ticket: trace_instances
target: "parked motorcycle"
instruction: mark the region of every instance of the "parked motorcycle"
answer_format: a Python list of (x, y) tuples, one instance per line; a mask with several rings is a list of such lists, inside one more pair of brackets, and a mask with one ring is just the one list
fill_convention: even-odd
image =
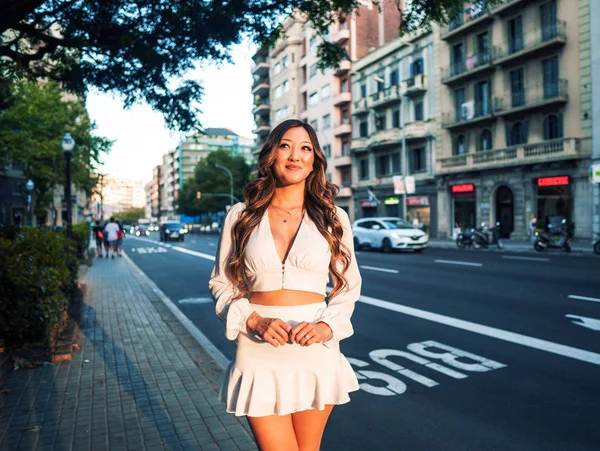
[(563, 249), (567, 252), (571, 252), (570, 239), (566, 224), (566, 219), (562, 219), (560, 228), (557, 233), (552, 233), (545, 231), (535, 233), (534, 249), (539, 252), (543, 252), (550, 248)]
[(475, 231), (476, 230), (471, 228), (469, 232), (460, 232), (457, 237), (456, 242), (457, 246), (460, 248), (471, 247), (473, 244), (473, 235)]
[[(482, 222), (480, 229), (474, 231), (473, 244), (474, 248), (481, 248), (479, 247), (487, 248), (491, 245), (496, 245), (498, 249), (503, 249), (503, 244), (499, 238), (499, 229), (500, 223), (496, 221), (496, 226), (492, 228), (488, 228), (485, 222)], [(490, 238), (489, 233), (492, 233)]]
[(592, 243), (594, 251), (596, 254), (600, 255), (600, 234), (596, 234), (598, 237), (598, 239), (597, 239)]

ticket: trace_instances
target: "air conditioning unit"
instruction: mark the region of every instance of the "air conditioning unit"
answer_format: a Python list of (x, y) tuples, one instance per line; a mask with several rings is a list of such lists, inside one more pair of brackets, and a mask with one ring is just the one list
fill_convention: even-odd
[(461, 118), (464, 120), (469, 120), (473, 119), (474, 115), (474, 105), (472, 101), (468, 102), (466, 102), (461, 105)]

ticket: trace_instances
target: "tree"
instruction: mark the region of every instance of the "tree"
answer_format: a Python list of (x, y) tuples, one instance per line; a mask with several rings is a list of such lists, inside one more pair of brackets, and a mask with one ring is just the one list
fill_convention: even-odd
[(137, 223), (140, 219), (145, 217), (145, 210), (142, 206), (141, 208), (130, 208), (116, 214), (115, 213), (115, 217), (123, 224), (133, 224)]
[[(185, 215), (194, 216), (206, 213), (224, 210), (226, 205), (230, 205), (230, 180), (228, 175), (224, 170), (217, 168), (214, 164), (219, 164), (226, 167), (232, 172), (234, 187), (234, 197), (241, 200), (243, 196), (243, 189), (250, 178), (250, 168), (242, 156), (232, 157), (228, 150), (215, 150), (197, 164), (193, 177), (185, 181), (179, 195), (178, 212)], [(196, 198), (198, 192), (202, 193), (200, 199)]]
[[(223, 62), (229, 59), (228, 49), (246, 36), (260, 44), (271, 43), (282, 34), (281, 20), (296, 10), (307, 18), (322, 35), (334, 21), (342, 21), (359, 6), (359, 0), (185, 0), (147, 0), (143, 2), (132, 0), (0, 0), (0, 91), (3, 79), (26, 76), (32, 78), (48, 77), (59, 82), (65, 88), (81, 95), (91, 86), (103, 92), (111, 91), (123, 94), (126, 107), (142, 99), (162, 113), (171, 129), (189, 130), (197, 126), (198, 106), (203, 91), (199, 83), (186, 77), (186, 73), (199, 61)], [(410, 31), (448, 20), (449, 16), (456, 15), (463, 0), (411, 0), (403, 12), (402, 31)], [(337, 66), (346, 53), (340, 45), (323, 42), (317, 51), (323, 66)]]
[(97, 183), (97, 177), (94, 170), (102, 154), (109, 151), (112, 143), (105, 138), (93, 135), (95, 126), (90, 120), (81, 100), (65, 100), (63, 91), (54, 83), (23, 82), (16, 83), (12, 91), (9, 107), (0, 112), (0, 167), (11, 165), (22, 168), (24, 177), (34, 181), (34, 208), (49, 206), (53, 187), (64, 185), (65, 177), (65, 160), (61, 144), (64, 132), (70, 132), (76, 142), (72, 157), (71, 171), (73, 185), (90, 195)]

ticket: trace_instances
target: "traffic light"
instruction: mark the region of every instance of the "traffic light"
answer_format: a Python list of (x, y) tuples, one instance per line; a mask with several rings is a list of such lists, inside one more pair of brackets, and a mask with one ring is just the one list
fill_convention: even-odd
[(197, 199), (201, 199), (201, 192), (199, 191), (196, 192), (196, 197)]

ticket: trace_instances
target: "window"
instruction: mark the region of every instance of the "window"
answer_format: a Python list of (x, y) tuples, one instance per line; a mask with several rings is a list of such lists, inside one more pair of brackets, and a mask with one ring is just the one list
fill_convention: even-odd
[(378, 115), (375, 116), (375, 127), (377, 131), (384, 130), (386, 129), (386, 117), (385, 112), (384, 114)]
[(295, 88), (295, 78), (292, 78), (291, 81), (291, 87), (294, 88)]
[(365, 120), (364, 120), (360, 122), (359, 127), (359, 136), (362, 137), (368, 137), (368, 122)]
[(323, 130), (329, 129), (331, 126), (331, 118), (330, 114), (326, 114), (328, 115), (323, 116)]
[(315, 131), (318, 131), (318, 119), (316, 119), (312, 121), (311, 120), (310, 124)]
[(475, 117), (479, 117), (484, 116), (491, 114), (491, 95), (490, 82), (487, 80), (486, 80), (475, 83)]
[(309, 73), (309, 78), (312, 78), (316, 76), (317, 72), (317, 64), (315, 63), (310, 66)]
[(456, 114), (456, 120), (459, 121), (462, 119), (462, 106), (465, 102), (465, 88), (461, 88), (454, 91), (455, 104)]
[(364, 82), (362, 85), (361, 83), (360, 90), (361, 94), (361, 98), (366, 98), (367, 96), (367, 86)]
[(460, 135), (455, 138), (453, 145), (453, 155), (463, 155), (467, 153), (467, 146), (466, 139), (465, 135)]
[(492, 135), (490, 130), (486, 129), (481, 132), (479, 139), (478, 151), (487, 151), (492, 149)]
[(314, 53), (316, 50), (317, 45), (316, 40), (316, 35), (314, 35), (310, 38), (309, 45), (309, 49), (311, 53)]
[(378, 177), (382, 177), (391, 175), (400, 172), (400, 154), (401, 153), (397, 152), (392, 154), (387, 154), (378, 156), (377, 160), (377, 173)]
[(346, 167), (341, 169), (341, 178), (342, 186), (345, 187), (350, 187), (351, 185), (351, 169), (348, 167)]
[(284, 93), (289, 91), (289, 83), (286, 79), (286, 81), (284, 81), (282, 87), (283, 85), (283, 91)]
[(544, 140), (549, 140), (558, 139), (563, 137), (563, 117), (562, 113), (558, 114), (552, 114), (545, 117), (543, 122)]
[(348, 111), (347, 109), (342, 111), (342, 124), (350, 124), (349, 109)]
[(543, 61), (543, 78), (544, 94), (544, 98), (550, 98), (557, 97), (559, 94), (558, 62), (557, 56), (550, 58)]
[(282, 86), (280, 85), (278, 85), (275, 90), (275, 98), (277, 98), (281, 97), (282, 93)]
[(398, 152), (391, 155), (392, 163), (392, 173), (395, 174), (399, 174), (401, 171), (401, 165), (400, 160), (401, 162), (400, 156), (401, 156), (399, 152)]
[(350, 154), (350, 142), (348, 141), (343, 141), (342, 144), (342, 156), (349, 156)]
[(392, 127), (395, 128), (400, 128), (400, 110), (398, 109), (396, 109), (392, 111)]
[(557, 37), (558, 33), (557, 20), (557, 7), (556, 2), (557, 1), (553, 0), (541, 6), (542, 39), (545, 41)]
[(349, 92), (349, 80), (350, 79), (346, 78), (341, 81), (340, 90), (342, 92)]
[(477, 61), (477, 65), (481, 65), (486, 64), (490, 61), (490, 37), (489, 32), (486, 31), (476, 36), (476, 50), (477, 52), (476, 57)]
[(330, 96), (330, 85), (328, 84), (324, 86), (323, 85), (321, 92), (321, 99), (324, 100), (328, 99)]
[(318, 104), (318, 96), (316, 92), (314, 93), (312, 93), (309, 98), (309, 104), (310, 106), (314, 106)]
[(426, 157), (425, 148), (418, 148), (410, 150), (409, 156), (410, 172), (414, 174), (415, 173), (421, 173), (426, 171), (426, 162), (425, 155)]
[(287, 68), (289, 64), (288, 57), (287, 55), (282, 58), (282, 64), (283, 68)]
[(414, 102), (414, 120), (417, 121), (423, 121), (424, 119), (424, 112), (423, 101), (419, 100)]
[(275, 74), (279, 74), (281, 71), (281, 64), (279, 61), (277, 64), (276, 62), (275, 69)]
[(369, 167), (368, 156), (367, 158), (363, 158), (359, 160), (359, 178), (360, 180), (364, 180), (369, 179)]
[(524, 74), (523, 68), (519, 68), (510, 72), (511, 94), (511, 101), (512, 107), (516, 107), (521, 106), (525, 104)]
[(291, 62), (294, 63), (295, 61), (295, 53), (292, 52), (291, 55)]
[(523, 35), (522, 16), (518, 16), (508, 21), (508, 47), (509, 53), (514, 53), (519, 51), (523, 49), (524, 45)]
[(527, 122), (516, 122), (512, 124), (506, 124), (506, 136), (507, 146), (511, 146), (523, 144), (527, 143), (528, 136), (528, 131)]
[(375, 82), (376, 80), (376, 92), (380, 92), (384, 90), (385, 88), (385, 83), (383, 77), (377, 76)]
[(464, 47), (462, 42), (452, 47), (452, 62), (451, 75), (453, 76), (461, 73), (465, 71)]
[(399, 74), (398, 69), (394, 69), (394, 70), (390, 72), (389, 81), (389, 85), (392, 86), (398, 86), (399, 82)]
[(328, 144), (323, 146), (323, 152), (326, 158), (330, 158), (331, 156), (331, 145)]
[(423, 58), (421, 57), (416, 59), (410, 64), (410, 77), (412, 78), (416, 77), (416, 76), (424, 73), (424, 67)]

